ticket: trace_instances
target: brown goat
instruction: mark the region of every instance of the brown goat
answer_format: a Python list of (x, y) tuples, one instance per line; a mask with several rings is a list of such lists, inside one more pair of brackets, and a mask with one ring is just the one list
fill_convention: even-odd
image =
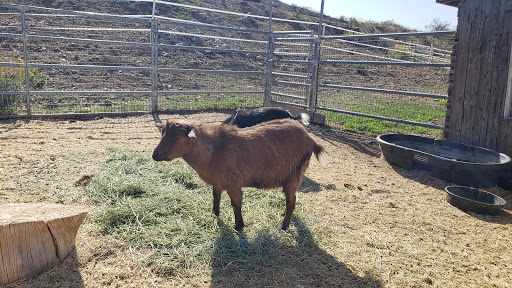
[(244, 226), (241, 212), (242, 196), (241, 187), (269, 188), (282, 187), (286, 198), (286, 207), (280, 228), (284, 230), (288, 228), (292, 214), (295, 208), (296, 194), (302, 180), (303, 175), (308, 166), (311, 156), (313, 152), (322, 165), (325, 156), (324, 148), (317, 144), (308, 134), (304, 127), (299, 122), (289, 119), (281, 119), (267, 122), (248, 128), (241, 129), (231, 125), (214, 125), (198, 124), (186, 121), (174, 120), (165, 124), (156, 124), (161, 128), (162, 137), (153, 154), (153, 159), (157, 161), (168, 161), (181, 157), (196, 171), (201, 179), (213, 186), (213, 210), (215, 215), (219, 216), (219, 204), (222, 191), (226, 190), (231, 199), (235, 220), (235, 229), (241, 231)]

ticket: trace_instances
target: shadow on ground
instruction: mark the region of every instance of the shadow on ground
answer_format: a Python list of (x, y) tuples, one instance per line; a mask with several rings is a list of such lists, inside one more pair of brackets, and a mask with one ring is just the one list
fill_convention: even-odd
[(309, 125), (307, 127), (308, 131), (325, 140), (337, 147), (340, 147), (339, 143), (345, 144), (362, 153), (369, 155), (373, 157), (380, 157), (380, 149), (378, 144), (376, 140), (376, 136), (365, 133), (354, 131), (348, 130), (344, 130), (336, 129), (325, 126)]
[[(512, 223), (512, 214), (508, 211), (512, 211), (512, 196), (509, 192), (502, 188), (495, 186), (496, 187), (478, 188), (478, 189), (492, 193), (504, 199), (506, 203), (503, 207), (503, 209), (498, 215), (494, 216), (479, 214), (474, 212), (461, 210), (468, 215), (486, 222), (505, 225), (508, 225)], [(425, 166), (417, 166), (412, 169), (406, 169), (394, 165), (390, 165), (395, 172), (403, 177), (422, 184), (436, 189), (445, 191), (445, 187), (449, 186), (458, 185), (438, 178), (432, 175)], [(455, 210), (460, 209), (454, 206), (451, 207)]]
[(314, 193), (319, 192), (323, 190), (335, 190), (338, 188), (333, 184), (329, 184), (325, 185), (317, 182), (306, 176), (304, 176), (301, 184), (298, 190), (298, 192), (303, 193)]
[(85, 287), (80, 272), (80, 264), (75, 250), (61, 263), (37, 277), (30, 279), (18, 281), (1, 287), (10, 288), (31, 288), (54, 287), (80, 288)]
[(359, 276), (353, 273), (345, 264), (317, 246), (310, 231), (299, 218), (293, 218), (294, 227), (293, 231), (278, 233), (292, 233), (294, 241), (288, 241), (278, 238), (273, 231), (261, 231), (254, 239), (248, 240), (244, 233), (235, 233), (219, 219), (220, 233), (215, 244), (212, 259), (212, 276), (211, 287), (325, 287), (382, 287), (381, 283), (371, 275)]

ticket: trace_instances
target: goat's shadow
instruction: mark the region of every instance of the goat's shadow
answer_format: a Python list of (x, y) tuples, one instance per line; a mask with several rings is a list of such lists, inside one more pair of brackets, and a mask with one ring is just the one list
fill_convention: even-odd
[(304, 176), (300, 186), (298, 190), (298, 192), (303, 193), (314, 193), (319, 192), (323, 190), (335, 190), (338, 188), (333, 184), (329, 184), (325, 185), (317, 182), (306, 176)]
[(333, 146), (340, 147), (339, 143), (345, 144), (362, 153), (369, 155), (373, 157), (380, 157), (380, 151), (378, 142), (376, 140), (376, 135), (369, 135), (365, 133), (349, 130), (334, 129), (326, 126), (314, 125), (305, 126), (309, 132), (327, 141), (333, 145)]
[(319, 247), (315, 242), (311, 232), (298, 216), (293, 218), (294, 231), (281, 233), (290, 233), (294, 241), (281, 240), (271, 231), (260, 231), (254, 239), (248, 240), (244, 233), (236, 233), (228, 227), (219, 219), (220, 234), (215, 243), (212, 258), (212, 277), (210, 287), (358, 287), (381, 287), (381, 282), (368, 273), (363, 277), (356, 275), (343, 263)]

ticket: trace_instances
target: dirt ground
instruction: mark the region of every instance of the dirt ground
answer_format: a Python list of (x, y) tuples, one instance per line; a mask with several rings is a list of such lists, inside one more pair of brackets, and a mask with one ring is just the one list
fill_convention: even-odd
[[(312, 160), (305, 178), (321, 187), (314, 193), (300, 193), (301, 201), (315, 204), (320, 221), (330, 225), (330, 243), (318, 243), (319, 248), (347, 267), (352, 273), (361, 277), (370, 274), (377, 278), (383, 287), (512, 287), (512, 249), (510, 243), (512, 236), (512, 193), (497, 187), (485, 189), (509, 201), (499, 216), (484, 216), (459, 210), (446, 202), (444, 188), (451, 184), (431, 176), (427, 171), (402, 169), (390, 165), (380, 158), (380, 151), (374, 135), (311, 125), (308, 129), (326, 148), (331, 158), (328, 168), (322, 168), (316, 160)], [(154, 122), (161, 120), (147, 115), (122, 118), (101, 118), (89, 120), (30, 121), (22, 120), (0, 122), (0, 204), (23, 202), (47, 202), (89, 206), (76, 182), (84, 175), (93, 175), (108, 156), (108, 147), (122, 147), (138, 151), (152, 151), (160, 137)], [(75, 252), (63, 263), (34, 279), (13, 283), (10, 287), (173, 287), (184, 285), (160, 278), (137, 266), (130, 252), (108, 251), (106, 241), (90, 234), (92, 221), (86, 220), (78, 232)], [(216, 113), (203, 113), (178, 116), (215, 124), (226, 118), (228, 114)], [(160, 115), (162, 121), (178, 115)], [(205, 286), (209, 285), (209, 275), (205, 275)]]

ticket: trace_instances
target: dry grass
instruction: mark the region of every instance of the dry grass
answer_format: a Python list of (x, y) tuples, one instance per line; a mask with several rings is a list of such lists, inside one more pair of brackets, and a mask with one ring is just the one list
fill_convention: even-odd
[[(99, 233), (96, 218), (108, 205), (98, 203), (85, 189), (103, 169), (114, 148), (147, 155), (158, 142), (159, 135), (151, 116), (81, 121), (21, 121), (0, 123), (0, 204), (19, 202), (47, 202), (86, 205), (93, 209), (78, 232), (76, 253), (58, 266), (34, 279), (13, 283), (10, 287), (232, 287), (239, 285), (259, 287), (512, 287), (512, 253), (509, 242), (512, 237), (511, 193), (498, 188), (487, 189), (508, 201), (504, 211), (497, 217), (483, 216), (458, 210), (446, 203), (443, 188), (449, 184), (419, 170), (408, 171), (391, 166), (380, 158), (378, 146), (372, 136), (348, 131), (311, 127), (310, 131), (325, 145), (333, 160), (327, 170), (323, 168), (313, 159), (299, 194), (299, 202), (290, 232), (281, 233), (269, 227), (277, 223), (262, 223), (256, 215), (248, 224), (247, 234), (237, 234), (229, 228), (233, 223), (229, 208), (225, 206), (218, 221), (209, 210), (203, 211), (205, 219), (211, 217), (214, 238), (211, 255), (199, 265), (189, 266), (186, 274), (172, 275), (152, 270), (148, 257), (149, 249), (136, 248), (119, 237)], [(216, 122), (225, 118), (226, 114), (206, 113), (183, 116), (207, 122)], [(249, 254), (233, 259), (236, 251), (259, 251), (259, 255), (267, 255), (261, 263)], [(244, 203), (245, 209), (258, 210), (257, 201), (249, 200)]]

